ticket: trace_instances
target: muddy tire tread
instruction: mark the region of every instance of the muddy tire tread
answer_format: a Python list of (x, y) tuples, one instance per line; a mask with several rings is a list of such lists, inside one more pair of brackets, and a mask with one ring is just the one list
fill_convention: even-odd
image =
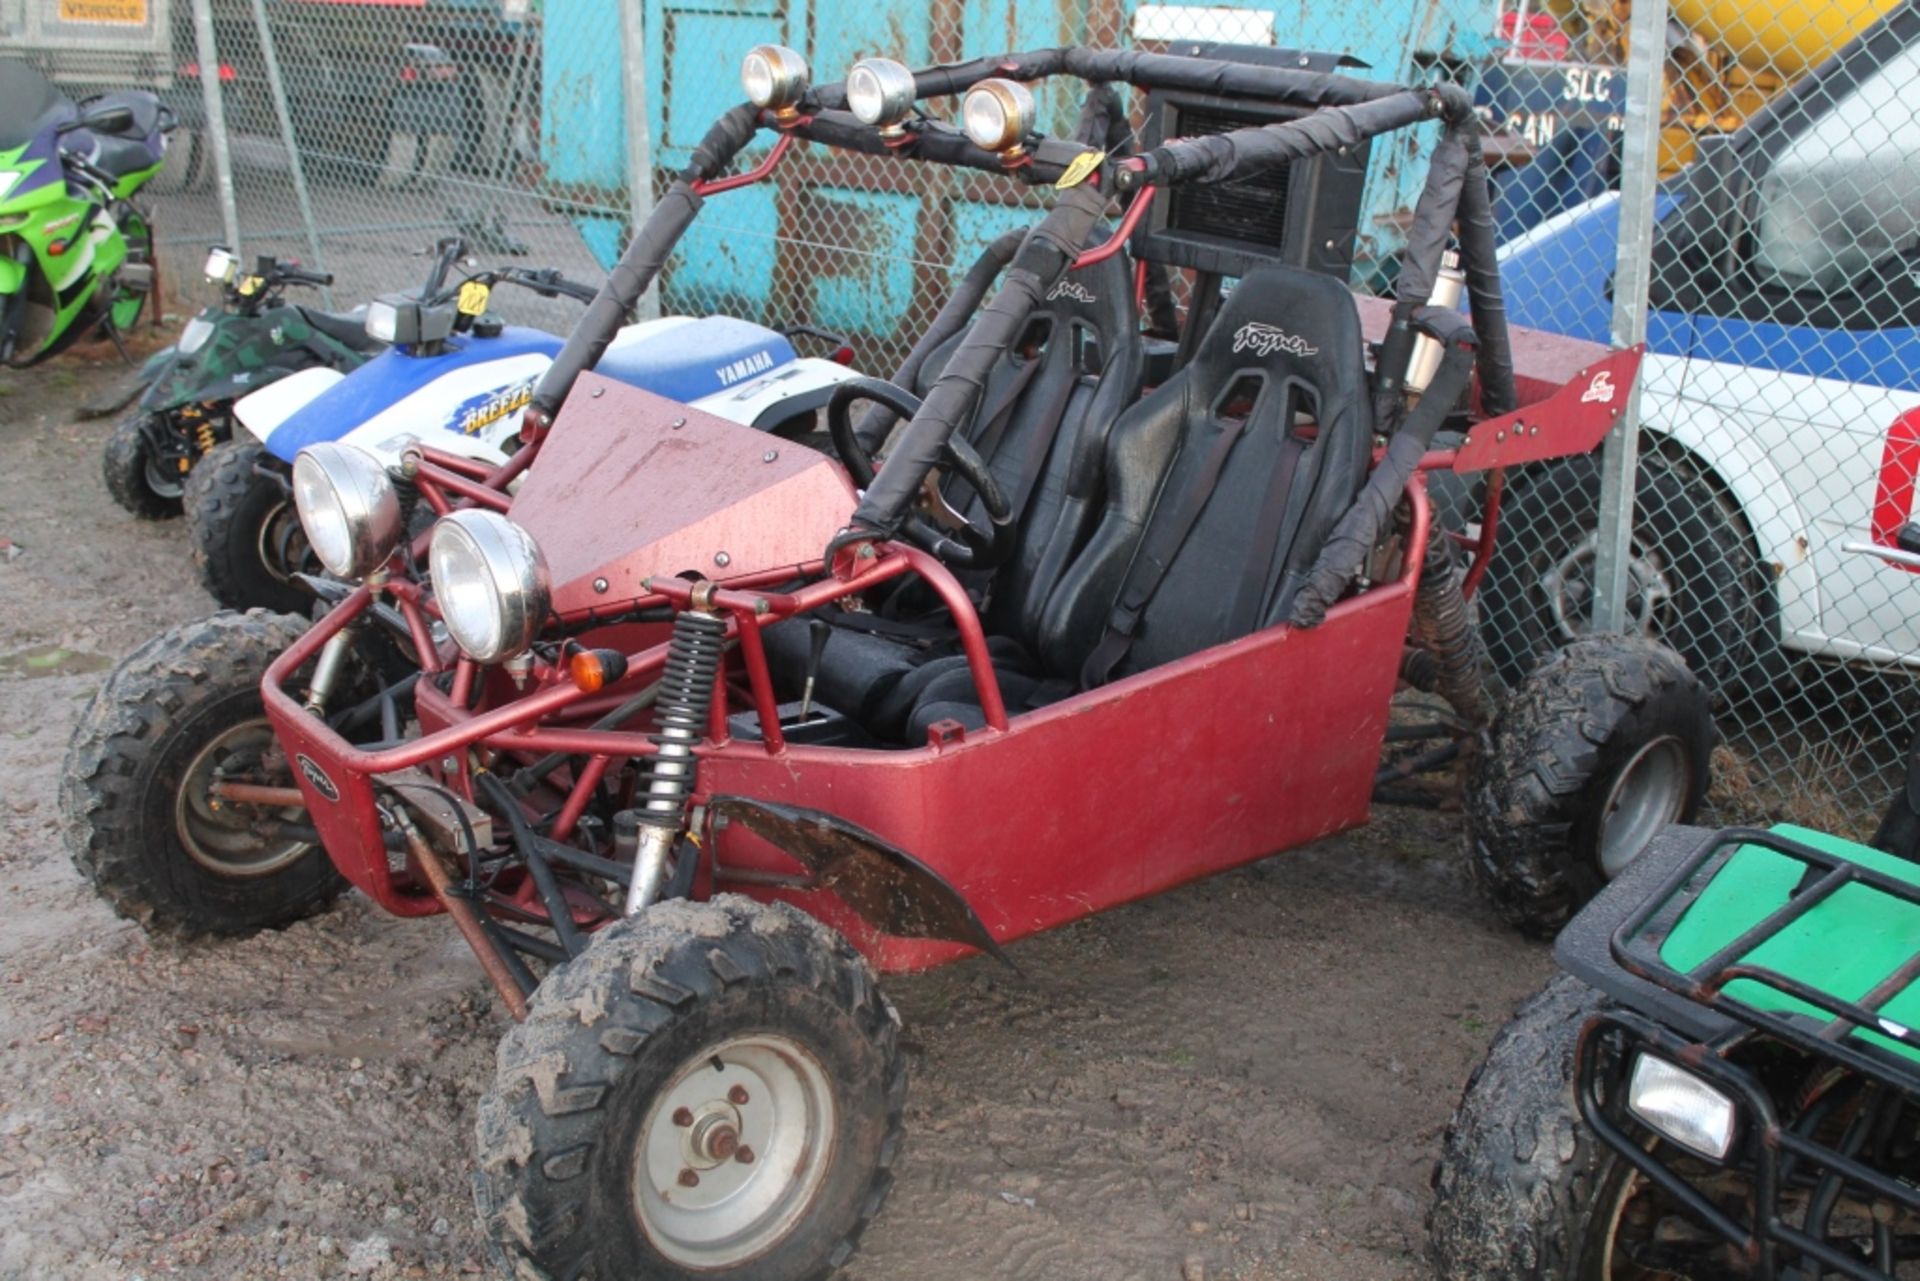
[(221, 612), (160, 633), (125, 657), (84, 708), (64, 758), (59, 799), (64, 839), (74, 863), (119, 915), (142, 924), (149, 932), (181, 938), (242, 934), (308, 917), (324, 909), (345, 889), (345, 882), (333, 871), (270, 922), (226, 923), (184, 910), (141, 852), (152, 836), (140, 825), (134, 779), (168, 725), (215, 691), (214, 680), (244, 673), (258, 680), (269, 664), (304, 632), (307, 624), (297, 617), (256, 610), (243, 613)]
[(1472, 1075), (1445, 1133), (1428, 1223), (1435, 1273), (1439, 1281), (1574, 1281), (1584, 1275), (1581, 1246), (1588, 1234), (1588, 1221), (1613, 1158), (1580, 1119), (1573, 1095), (1573, 1055), (1581, 1026), (1607, 1003), (1600, 993), (1569, 974), (1559, 974), (1521, 1005)]
[(181, 499), (168, 499), (155, 493), (146, 481), (146, 443), (139, 429), (146, 413), (136, 413), (117, 419), (103, 449), (102, 474), (106, 489), (117, 505), (141, 520), (159, 521), (177, 516), (182, 512)]
[[(263, 446), (253, 439), (233, 439), (221, 444), (202, 458), (188, 475), (184, 497), (192, 558), (204, 587), (223, 608), (234, 609), (268, 606), (269, 602), (249, 598), (249, 586), (243, 569), (233, 559), (230, 535), (232, 522), (239, 519), (246, 499), (258, 480), (253, 471), (254, 463), (266, 453)], [(290, 610), (302, 602), (302, 594), (288, 586), (288, 598), (270, 603)]]
[(1683, 660), (1663, 643), (1640, 637), (1597, 636), (1578, 639), (1544, 659), (1499, 712), (1486, 747), (1470, 766), (1466, 802), (1472, 875), (1500, 917), (1531, 937), (1550, 939), (1599, 885), (1583, 883), (1575, 873), (1574, 830), (1582, 814), (1583, 795), (1599, 764), (1602, 750), (1626, 720), (1653, 704), (1683, 700), (1694, 705), (1678, 712), (1695, 725), (1693, 790), (1677, 821), (1690, 822), (1705, 793), (1712, 730), (1708, 697)]
[[(707, 902), (674, 901), (612, 925), (584, 953), (548, 976), (533, 996), (528, 1019), (511, 1029), (498, 1048), (498, 1085), (482, 1097), (477, 1116), (476, 1204), (500, 1265), (521, 1281), (615, 1281), (595, 1270), (592, 1233), (584, 1210), (595, 1143), (610, 1130), (609, 1100), (624, 1063), (640, 1052), (650, 1036), (674, 1020), (686, 1018), (734, 984), (769, 976), (807, 987), (847, 1011), (887, 1064), (885, 1130), (874, 1178), (860, 1199), (858, 1218), (833, 1244), (823, 1265), (806, 1274), (808, 1281), (825, 1277), (850, 1259), (890, 1190), (903, 1139), (906, 1070), (898, 1017), (863, 958), (844, 938), (791, 905), (720, 894)], [(753, 1262), (726, 1276), (757, 1276)], [(580, 1036), (582, 1025), (600, 1030), (593, 1039)]]

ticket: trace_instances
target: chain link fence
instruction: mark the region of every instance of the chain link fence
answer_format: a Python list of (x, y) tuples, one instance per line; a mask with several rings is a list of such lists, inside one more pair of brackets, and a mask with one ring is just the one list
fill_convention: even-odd
[[(712, 119), (738, 99), (738, 59), (760, 41), (800, 48), (823, 81), (876, 53), (914, 65), (1071, 41), (1174, 49), (1214, 41), (1342, 53), (1357, 73), (1405, 81), (1439, 76), (1473, 81), (1488, 125), (1510, 313), (1516, 323), (1603, 340), (1615, 334), (1618, 264), (1646, 263), (1646, 339), (1633, 510), (1626, 531), (1621, 621), (1670, 641), (1717, 692), (1724, 736), (1715, 795), (1720, 818), (1794, 818), (1854, 833), (1870, 826), (1908, 741), (1919, 616), (1905, 572), (1846, 546), (1866, 538), (1887, 433), (1920, 403), (1916, 239), (1920, 210), (1920, 14), (1913, 0), (1675, 0), (1648, 58), (1659, 140), (1637, 163), (1659, 179), (1651, 241), (1641, 243), (1621, 209), (1631, 45), (1625, 0), (1438, 0), (1405, 8), (1332, 1), (1294, 8), (1146, 4), (1131, 0), (948, 0), (850, 5), (831, 0), (433, 0), (124, 0), (167, 31), (166, 55), (140, 71), (183, 117), (155, 202), (174, 281), (192, 281), (204, 245), (229, 237), (203, 80), (218, 85), (241, 249), (297, 257), (337, 274), (331, 301), (341, 308), (424, 278), (432, 242), (458, 233), (481, 262), (515, 259), (595, 280), (625, 242), (631, 210), (663, 188)], [(885, 373), (985, 243), (1031, 218), (1034, 195), (1006, 182), (813, 150), (783, 165), (776, 180), (719, 196), (687, 238), (657, 300), (662, 312), (724, 312), (778, 325), (801, 322), (850, 335), (861, 366)], [(1598, 455), (1526, 469), (1504, 479), (1501, 550), (1476, 602), (1481, 633), (1497, 671), (1516, 680), (1543, 649), (1591, 627), (1612, 524), (1603, 520)], [(1419, 136), (1373, 155), (1354, 253), (1354, 284), (1382, 288), (1423, 169)], [(510, 320), (565, 330), (578, 307), (502, 292), (495, 307)], [(206, 4), (215, 72), (205, 77), (194, 5)], [(1043, 127), (1067, 129), (1075, 103), (1043, 97)]]
[[(1489, 78), (1509, 91), (1491, 114), (1506, 152), (1504, 277), (1514, 322), (1599, 339), (1614, 326), (1616, 262), (1646, 262), (1645, 341), (1633, 507), (1626, 531), (1621, 623), (1666, 638), (1717, 693), (1724, 744), (1716, 756), (1716, 806), (1725, 819), (1791, 819), (1863, 836), (1897, 780), (1915, 711), (1915, 585), (1900, 568), (1848, 546), (1866, 543), (1888, 431), (1920, 401), (1920, 346), (1914, 345), (1916, 224), (1920, 202), (1920, 16), (1910, 2), (1803, 0), (1782, 4), (1674, 0), (1664, 30), (1652, 238), (1621, 248), (1621, 128), (1628, 57), (1625, 5), (1520, 5), (1503, 18), (1511, 49)], [(1484, 638), (1502, 674), (1517, 677), (1543, 648), (1591, 626), (1608, 531), (1602, 519), (1599, 456), (1559, 461), (1509, 477), (1501, 509), (1501, 547), (1478, 605)]]

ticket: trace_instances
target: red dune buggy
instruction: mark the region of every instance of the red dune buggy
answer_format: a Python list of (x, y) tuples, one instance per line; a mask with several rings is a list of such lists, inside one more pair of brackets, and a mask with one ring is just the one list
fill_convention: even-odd
[[(149, 645), (111, 680), (76, 737), (67, 794), (77, 857), (109, 896), (159, 926), (214, 932), (291, 920), (349, 882), (393, 913), (452, 917), (515, 1018), (478, 1123), (477, 1202), (516, 1276), (815, 1277), (843, 1262), (884, 1197), (900, 1147), (905, 1078), (897, 1021), (874, 976), (935, 965), (1365, 822), (1375, 791), (1470, 756), (1477, 870), (1513, 918), (1544, 929), (1701, 797), (1710, 732), (1704, 695), (1677, 658), (1649, 642), (1590, 638), (1543, 665), (1497, 716), (1474, 651), (1468, 603), (1494, 539), (1501, 467), (1593, 448), (1622, 410), (1640, 355), (1505, 329), (1477, 126), (1464, 92), (1355, 81), (1312, 66), (1065, 48), (914, 71), (877, 58), (817, 89), (792, 51), (762, 46), (744, 67), (751, 104), (721, 118), (635, 240), (535, 394), (514, 484), (420, 449), (391, 472), (348, 448), (311, 449), (294, 468), (301, 518), (337, 602), (313, 625), (229, 615)], [(710, 194), (763, 176), (800, 141), (838, 148), (853, 163), (932, 162), (1053, 191), (1045, 216), (991, 246), (892, 379), (846, 384), (826, 414), (837, 460), (593, 375), (594, 360)], [(1393, 302), (1356, 299), (1342, 280), (1369, 140), (1431, 121), (1441, 132)], [(1488, 472), (1479, 522), (1458, 538), (1435, 528), (1426, 475)], [(1071, 140), (1036, 134), (1031, 83), (1051, 76), (1084, 81), (1086, 101)], [(1451, 711), (1389, 726), (1389, 703), (1402, 680), (1440, 693)], [(1452, 240), (1474, 319), (1431, 303)], [(720, 176), (761, 129), (778, 140), (755, 170)], [(400, 546), (414, 503), (441, 514), (421, 546)], [(1142, 148), (1117, 85), (1148, 91)], [(961, 128), (924, 115), (920, 102), (957, 98)], [(1174, 271), (1191, 289), (1179, 332), (1171, 327)], [(291, 641), (252, 691), (270, 632)]]

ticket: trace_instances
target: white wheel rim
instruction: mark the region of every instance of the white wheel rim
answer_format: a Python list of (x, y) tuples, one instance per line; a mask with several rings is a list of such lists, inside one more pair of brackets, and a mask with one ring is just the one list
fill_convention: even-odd
[(268, 839), (253, 833), (251, 825), (253, 818), (298, 819), (304, 815), (300, 806), (272, 811), (216, 801), (209, 789), (231, 757), (241, 757), (250, 763), (273, 748), (275, 740), (271, 724), (263, 717), (234, 726), (205, 745), (189, 763), (175, 797), (175, 832), (191, 859), (219, 876), (240, 879), (272, 875), (304, 857), (314, 846), (298, 839)]
[(811, 1209), (832, 1163), (836, 1113), (833, 1088), (821, 1063), (796, 1041), (772, 1033), (727, 1039), (693, 1057), (655, 1097), (640, 1129), (633, 1156), (632, 1183), (635, 1214), (648, 1240), (667, 1260), (690, 1269), (718, 1269), (738, 1265), (775, 1247)]
[(1679, 819), (1691, 787), (1691, 767), (1681, 740), (1670, 735), (1657, 738), (1644, 745), (1617, 775), (1605, 801), (1600, 822), (1599, 853), (1602, 874), (1612, 881), (1633, 862), (1660, 830)]

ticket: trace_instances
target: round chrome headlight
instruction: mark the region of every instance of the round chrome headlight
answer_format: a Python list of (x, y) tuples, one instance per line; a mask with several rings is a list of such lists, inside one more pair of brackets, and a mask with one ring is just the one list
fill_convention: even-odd
[(856, 63), (846, 78), (846, 92), (849, 109), (856, 118), (871, 126), (879, 126), (884, 134), (895, 135), (901, 132), (900, 126), (912, 109), (915, 98), (915, 87), (911, 71), (899, 62), (881, 58), (870, 58)]
[(359, 578), (384, 564), (400, 541), (404, 528), (398, 495), (382, 463), (363, 450), (332, 441), (306, 447), (299, 452), (293, 466), (293, 487), (296, 509), (310, 547), (329, 573), (347, 579)]
[(1025, 85), (1011, 80), (996, 78), (979, 82), (965, 93), (962, 108), (962, 127), (971, 141), (984, 150), (1003, 152), (1015, 150), (1032, 131), (1036, 114), (1034, 96)]
[(429, 567), (434, 596), (449, 633), (466, 656), (480, 663), (493, 663), (524, 652), (540, 632), (550, 608), (550, 579), (546, 564), (532, 537), (501, 513), (468, 508), (445, 516), (434, 527), (429, 550)]
[(797, 106), (809, 86), (809, 69), (805, 60), (798, 52), (784, 46), (767, 44), (754, 47), (743, 60), (741, 72), (742, 84), (748, 98), (756, 107), (787, 112)]

